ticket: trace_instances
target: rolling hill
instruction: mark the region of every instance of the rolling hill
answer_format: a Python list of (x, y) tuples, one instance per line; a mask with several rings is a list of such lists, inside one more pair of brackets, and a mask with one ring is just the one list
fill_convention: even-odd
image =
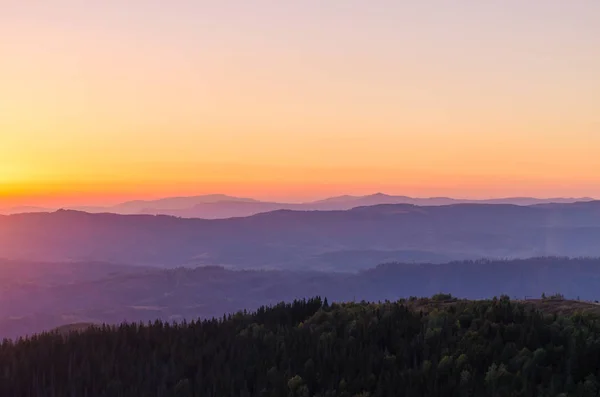
[[(531, 206), (466, 204), (442, 206), (388, 205), (360, 207), (345, 211), (299, 211), (281, 210), (248, 217), (217, 220), (187, 219), (165, 216), (97, 214), (63, 210), (52, 213), (38, 213), (0, 216), (0, 258), (45, 261), (100, 261), (127, 264), (167, 267), (183, 265), (222, 265), (237, 268), (311, 269), (349, 271), (375, 266), (383, 260), (433, 262), (487, 257), (492, 258), (544, 256), (600, 256), (600, 202)], [(358, 252), (362, 253), (362, 261), (349, 269), (346, 259)]]
[[(547, 302), (530, 299), (557, 293), (571, 299), (592, 301), (600, 299), (600, 259), (532, 258), (523, 260), (501, 261), (465, 261), (436, 264), (389, 263), (355, 273), (305, 271), (253, 270), (236, 271), (218, 267), (181, 268), (168, 270), (124, 268), (116, 265), (83, 263), (46, 264), (47, 268), (55, 267), (62, 270), (41, 277), (25, 278), (22, 273), (14, 273), (0, 285), (0, 337), (15, 337), (51, 329), (70, 323), (117, 324), (126, 320), (132, 322), (160, 320), (171, 321), (176, 320), (217, 317), (243, 309), (253, 310), (262, 305), (319, 295), (334, 301), (391, 300), (413, 296), (426, 296), (444, 292), (463, 298), (482, 299), (505, 294), (514, 299), (527, 300), (527, 304), (546, 309)], [(576, 309), (597, 311), (600, 307), (591, 303), (582, 302), (553, 307), (553, 311), (570, 313)], [(21, 263), (22, 269), (33, 269), (44, 265), (39, 263)], [(71, 274), (61, 281), (60, 274)]]

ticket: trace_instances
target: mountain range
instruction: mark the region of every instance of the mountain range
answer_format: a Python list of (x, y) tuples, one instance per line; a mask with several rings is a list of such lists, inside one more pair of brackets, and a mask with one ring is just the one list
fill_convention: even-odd
[(545, 204), (526, 206), (499, 204), (460, 204), (440, 206), (418, 206), (406, 204), (388, 204), (333, 211), (303, 211), (281, 210), (247, 217), (211, 220), (201, 219), (184, 219), (170, 216), (97, 214), (62, 209), (52, 213), (35, 213), (0, 216), (0, 258), (45, 261), (96, 261), (162, 267), (216, 265), (240, 269), (274, 269), (355, 271), (389, 261), (439, 263), (462, 259), (493, 258), (517, 258), (537, 256), (600, 256), (600, 201), (565, 204)]
[[(361, 206), (369, 206), (385, 204), (410, 204), (422, 206), (432, 206), (449, 205), (463, 203), (529, 205), (548, 203), (568, 203), (589, 201), (593, 198), (548, 198), (514, 197), (480, 200), (458, 199), (445, 197), (417, 198), (376, 193), (371, 195), (361, 196), (344, 195), (306, 203), (285, 203), (261, 201), (250, 198), (242, 198), (219, 194), (184, 197), (173, 197), (154, 200), (134, 200), (111, 206), (75, 206), (63, 208), (92, 213), (113, 213), (126, 215), (137, 214), (162, 215), (169, 215), (188, 218), (221, 219), (235, 217), (244, 217), (266, 212), (285, 209), (302, 211), (311, 210), (346, 210)], [(0, 213), (5, 215), (19, 213), (42, 212), (53, 212), (59, 208), (35, 207), (11, 207), (13, 208), (0, 209)]]
[(0, 275), (0, 337), (17, 337), (69, 324), (94, 323), (146, 322), (158, 319), (166, 321), (217, 317), (244, 309), (252, 310), (264, 305), (316, 295), (327, 297), (330, 301), (391, 300), (413, 296), (427, 296), (441, 292), (450, 293), (455, 296), (474, 299), (489, 298), (503, 294), (519, 299), (539, 298), (544, 293), (549, 294), (560, 293), (569, 298), (592, 301), (600, 298), (600, 259), (531, 258), (526, 260), (498, 261), (464, 261), (439, 264), (426, 264), (389, 263), (354, 273), (301, 271), (259, 270), (236, 271), (214, 266), (163, 270), (96, 262), (49, 263), (42, 262), (0, 261), (0, 267), (4, 270)]

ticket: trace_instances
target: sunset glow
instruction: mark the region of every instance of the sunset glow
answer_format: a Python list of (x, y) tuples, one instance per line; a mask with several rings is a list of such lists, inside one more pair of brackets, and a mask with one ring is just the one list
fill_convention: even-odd
[(600, 1), (460, 1), (454, 2), (360, 1), (219, 1), (130, 1), (127, 8), (119, 1), (86, 2), (71, 0), (40, 2), (7, 0), (0, 15), (0, 101), (0, 206), (115, 203), (126, 199), (216, 193), (280, 200), (301, 201), (339, 194), (367, 194), (379, 191), (416, 196), (496, 197), (503, 196), (600, 196)]

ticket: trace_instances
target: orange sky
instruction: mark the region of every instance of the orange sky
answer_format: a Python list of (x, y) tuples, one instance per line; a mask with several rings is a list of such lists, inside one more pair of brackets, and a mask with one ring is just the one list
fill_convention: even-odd
[(161, 2), (109, 0), (95, 4), (73, 0), (58, 0), (51, 3), (8, 0), (0, 16), (0, 43), (0, 206), (108, 203), (134, 198), (219, 192), (268, 199), (305, 200), (343, 193), (364, 194), (379, 191), (417, 196), (497, 197), (518, 195), (600, 197), (600, 29), (600, 1), (471, 1), (444, 2), (360, 1), (300, 2), (186, 1)]

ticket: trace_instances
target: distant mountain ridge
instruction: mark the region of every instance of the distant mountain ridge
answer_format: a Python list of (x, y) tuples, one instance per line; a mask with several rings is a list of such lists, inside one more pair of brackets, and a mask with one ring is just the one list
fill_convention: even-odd
[[(316, 210), (320, 211), (335, 210), (348, 210), (355, 207), (388, 204), (411, 204), (421, 206), (434, 206), (458, 204), (462, 203), (531, 205), (557, 203), (562, 204), (595, 200), (589, 197), (575, 198), (548, 198), (514, 197), (477, 200), (469, 199), (458, 199), (446, 197), (416, 198), (399, 195), (390, 195), (382, 193), (376, 193), (371, 195), (359, 196), (344, 195), (305, 203), (286, 203), (262, 201), (250, 198), (237, 197), (221, 194), (202, 195), (198, 196), (170, 197), (154, 200), (134, 200), (111, 206), (76, 206), (64, 208), (92, 213), (113, 213), (125, 215), (141, 214), (156, 215), (168, 215), (186, 218), (221, 219), (236, 217), (244, 217), (266, 212), (281, 210)], [(51, 212), (57, 209), (38, 207), (15, 207), (6, 209), (0, 209), (0, 214), (8, 215), (17, 213), (40, 212)]]
[[(187, 265), (222, 265), (234, 268), (297, 269), (352, 271), (376, 265), (381, 261), (424, 262), (442, 262), (462, 259), (491, 258), (511, 258), (541, 256), (600, 256), (600, 201), (565, 204), (522, 206), (503, 204), (458, 204), (442, 206), (417, 206), (410, 204), (386, 204), (358, 207), (345, 211), (280, 210), (247, 217), (211, 220), (203, 219), (187, 219), (168, 216), (97, 214), (68, 210), (46, 213), (0, 216), (0, 258), (46, 261), (96, 261), (164, 267)], [(361, 256), (361, 262), (351, 260), (358, 252)]]

